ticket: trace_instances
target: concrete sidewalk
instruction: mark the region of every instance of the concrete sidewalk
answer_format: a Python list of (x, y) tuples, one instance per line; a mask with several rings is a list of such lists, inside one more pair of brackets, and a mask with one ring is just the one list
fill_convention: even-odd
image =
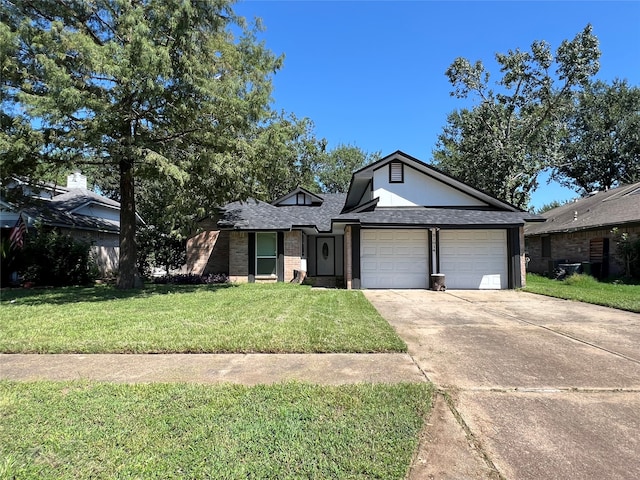
[(250, 385), (291, 381), (299, 381), (330, 385), (370, 382), (392, 383), (407, 382), (426, 382), (427, 380), (409, 354), (390, 353), (386, 354), (149, 354), (0, 354), (0, 379), (29, 381), (36, 380), (86, 380), (128, 383), (171, 382), (207, 383), (230, 383)]

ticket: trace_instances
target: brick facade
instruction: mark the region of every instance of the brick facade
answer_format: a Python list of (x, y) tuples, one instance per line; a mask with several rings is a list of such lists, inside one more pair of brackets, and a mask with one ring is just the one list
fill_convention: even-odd
[(302, 244), (302, 232), (298, 230), (284, 232), (284, 281), (289, 282), (293, 280), (295, 276), (294, 270), (301, 270)]
[(245, 232), (231, 231), (229, 241), (229, 279), (233, 282), (244, 283), (248, 282), (248, 233)]
[[(567, 263), (577, 263), (590, 261), (590, 240), (604, 238), (609, 238), (609, 252), (608, 275), (620, 275), (623, 271), (622, 267), (617, 261), (615, 255), (616, 244), (611, 229), (606, 229), (585, 230), (568, 233), (552, 233), (547, 236), (550, 240), (550, 256), (542, 256), (542, 244), (544, 235), (532, 235), (526, 237), (526, 252), (530, 259), (527, 270), (532, 273), (545, 274), (551, 274), (549, 262), (553, 261)], [(640, 236), (640, 225), (619, 227), (619, 233), (627, 233), (636, 238)]]
[(187, 240), (187, 271), (194, 274), (201, 275), (216, 273), (229, 273), (229, 232), (225, 231), (213, 231), (205, 231)]

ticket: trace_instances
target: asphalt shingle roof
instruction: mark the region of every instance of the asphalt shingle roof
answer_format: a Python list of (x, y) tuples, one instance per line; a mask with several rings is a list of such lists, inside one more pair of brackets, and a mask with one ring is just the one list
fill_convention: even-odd
[(225, 206), (218, 224), (220, 228), (247, 230), (287, 230), (293, 227), (310, 226), (317, 226), (319, 231), (328, 232), (332, 230), (332, 221), (350, 221), (373, 225), (463, 226), (476, 226), (523, 225), (525, 221), (539, 219), (539, 217), (525, 212), (444, 208), (409, 207), (401, 208), (381, 207), (372, 211), (341, 214), (346, 198), (346, 194), (320, 194), (324, 201), (321, 206), (275, 206), (268, 203), (251, 199), (244, 202), (234, 202)]
[(120, 203), (97, 194), (89, 190), (76, 188), (75, 189), (71, 189), (67, 192), (53, 197), (50, 201), (58, 205), (60, 209), (68, 210), (72, 210), (81, 206), (87, 203), (94, 202), (100, 204), (106, 205), (111, 207), (120, 208)]
[(294, 226), (317, 226), (319, 231), (331, 231), (331, 219), (338, 216), (344, 204), (345, 194), (320, 194), (324, 202), (319, 206), (276, 206), (257, 200), (251, 199), (241, 202), (232, 202), (224, 207), (218, 223), (219, 228), (249, 230), (287, 230)]
[(535, 216), (522, 212), (483, 210), (444, 208), (429, 208), (425, 207), (397, 208), (385, 207), (368, 212), (342, 214), (338, 219), (353, 220), (359, 220), (361, 224), (400, 225), (451, 226), (451, 227), (478, 226), (513, 225), (523, 225), (526, 220), (534, 220)]
[(94, 203), (117, 209), (121, 208), (118, 202), (84, 189), (68, 189), (65, 193), (57, 195), (50, 199), (34, 197), (23, 199), (21, 203), (21, 211), (31, 218), (47, 226), (115, 233), (119, 233), (119, 222), (109, 219), (74, 213), (75, 209), (89, 203)]
[(567, 232), (605, 227), (611, 227), (619, 225), (640, 223), (640, 182), (597, 193), (590, 196), (561, 206), (543, 213), (541, 216), (545, 218), (546, 222), (538, 224), (530, 224), (525, 227), (525, 235), (534, 235)]
[(22, 209), (28, 216), (46, 225), (57, 227), (62, 227), (85, 230), (93, 230), (116, 233), (119, 233), (119, 223), (105, 219), (70, 213), (53, 202), (44, 200), (33, 204)]

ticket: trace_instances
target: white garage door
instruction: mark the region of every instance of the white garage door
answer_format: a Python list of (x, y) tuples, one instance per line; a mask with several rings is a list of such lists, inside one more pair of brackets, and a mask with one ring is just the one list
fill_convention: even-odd
[(427, 267), (428, 234), (426, 230), (374, 230), (362, 229), (361, 234), (361, 280), (362, 288), (427, 288)]
[(502, 289), (508, 287), (507, 252), (507, 240), (506, 230), (440, 230), (440, 271), (445, 274), (445, 283), (447, 288), (456, 289)]

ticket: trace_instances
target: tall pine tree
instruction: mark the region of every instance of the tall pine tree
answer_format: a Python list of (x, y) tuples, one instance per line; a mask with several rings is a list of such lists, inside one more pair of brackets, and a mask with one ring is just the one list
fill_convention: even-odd
[(249, 194), (246, 180), (253, 166), (247, 143), (253, 128), (270, 115), (271, 74), (280, 68), (282, 60), (256, 41), (255, 32), (234, 14), (229, 0), (70, 0), (64, 1), (4, 1), (0, 28), (1, 112), (0, 150), (2, 159), (2, 175), (17, 174), (33, 175), (37, 172), (62, 165), (75, 166), (92, 163), (119, 177), (119, 199), (121, 203), (119, 288), (132, 288), (136, 280), (136, 246), (135, 179), (171, 177), (175, 181), (202, 180), (201, 187), (213, 200), (224, 201), (226, 192), (233, 191), (235, 197)]

